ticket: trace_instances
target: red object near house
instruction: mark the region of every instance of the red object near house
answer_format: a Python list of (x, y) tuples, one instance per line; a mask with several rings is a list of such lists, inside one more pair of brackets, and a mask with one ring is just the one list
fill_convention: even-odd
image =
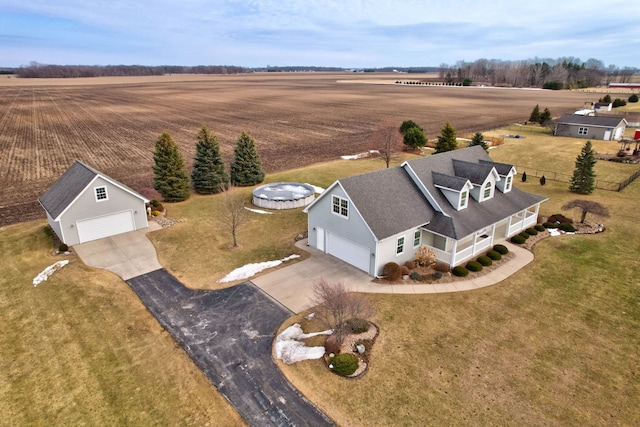
[(633, 140), (634, 139), (636, 141), (640, 140), (640, 129), (636, 129), (634, 136)]

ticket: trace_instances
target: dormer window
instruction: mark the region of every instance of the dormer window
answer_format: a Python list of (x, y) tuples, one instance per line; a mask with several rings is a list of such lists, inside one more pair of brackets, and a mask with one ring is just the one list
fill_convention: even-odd
[(506, 180), (504, 190), (505, 193), (511, 190), (512, 184), (512, 178), (514, 178), (510, 175), (506, 177)]
[(108, 200), (108, 198), (106, 186), (100, 186), (102, 187), (97, 187), (94, 189), (95, 193), (95, 198), (97, 202), (104, 201)]
[(486, 199), (484, 200), (491, 198), (493, 186), (491, 182), (487, 182), (484, 188), (483, 199)]
[(468, 203), (468, 191), (464, 190), (466, 191), (461, 192), (460, 199), (460, 209), (466, 208)]

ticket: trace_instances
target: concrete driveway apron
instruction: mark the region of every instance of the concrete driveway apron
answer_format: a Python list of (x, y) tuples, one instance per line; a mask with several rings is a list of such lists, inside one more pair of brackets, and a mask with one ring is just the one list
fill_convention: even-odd
[(73, 246), (74, 250), (86, 265), (108, 270), (116, 274), (125, 280), (162, 268), (158, 261), (155, 248), (146, 235), (149, 231), (153, 231), (160, 226), (155, 222), (150, 222), (150, 227), (105, 238), (96, 240)]

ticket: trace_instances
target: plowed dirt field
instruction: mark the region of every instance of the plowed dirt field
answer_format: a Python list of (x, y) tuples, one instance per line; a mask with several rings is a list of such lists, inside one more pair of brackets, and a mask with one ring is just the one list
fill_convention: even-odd
[(168, 131), (180, 147), (189, 169), (194, 155), (197, 130), (204, 124), (215, 132), (227, 161), (231, 160), (235, 141), (244, 129), (254, 138), (267, 173), (304, 166), (375, 148), (371, 141), (376, 125), (384, 119), (399, 123), (411, 118), (423, 127), (428, 138), (435, 138), (447, 120), (460, 132), (475, 132), (526, 120), (535, 104), (550, 108), (555, 117), (579, 108), (588, 100), (585, 93), (515, 89), (394, 85), (399, 75), (371, 75), (347, 73), (266, 73), (241, 75), (139, 77), (55, 80), (6, 78), (0, 82), (0, 226), (45, 216), (36, 200), (77, 158), (138, 191), (152, 187), (153, 144), (163, 130)]

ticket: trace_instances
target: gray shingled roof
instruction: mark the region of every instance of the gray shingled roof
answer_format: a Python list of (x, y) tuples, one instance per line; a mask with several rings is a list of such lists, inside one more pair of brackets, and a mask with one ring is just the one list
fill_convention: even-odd
[(513, 165), (509, 164), (495, 162), (482, 159), (478, 160), (482, 164), (486, 164), (495, 168), (499, 175), (504, 176), (508, 175), (510, 172), (514, 167)]
[(452, 159), (454, 172), (456, 176), (467, 178), (474, 184), (478, 185), (482, 185), (492, 171), (492, 166), (484, 164), (480, 164), (477, 162), (470, 162), (457, 159)]
[[(428, 230), (453, 238), (458, 239), (545, 200), (544, 197), (521, 191), (514, 187), (506, 195), (497, 189), (492, 199), (480, 203), (470, 197), (467, 209), (457, 211), (435, 185), (434, 176), (437, 181), (441, 175), (455, 177), (454, 160), (465, 162), (458, 165), (469, 175), (486, 176), (493, 166), (478, 163), (482, 160), (492, 162), (482, 147), (478, 146), (438, 154), (408, 161), (407, 163), (444, 212), (437, 212), (426, 199), (402, 167), (392, 168), (339, 180), (355, 207), (367, 223), (378, 240), (386, 238), (410, 229), (425, 225)], [(478, 167), (478, 172), (473, 171), (474, 167)]]
[(585, 125), (597, 127), (615, 127), (619, 126), (622, 121), (625, 120), (624, 117), (616, 116), (586, 116), (570, 114), (566, 114), (562, 116), (557, 120), (557, 124)]
[(55, 219), (62, 213), (91, 182), (96, 176), (100, 176), (120, 186), (135, 195), (145, 200), (145, 199), (133, 190), (78, 160), (76, 160), (63, 174), (38, 200), (51, 217)]
[(462, 190), (466, 184), (469, 180), (466, 178), (455, 176), (445, 175), (441, 173), (436, 172), (432, 172), (433, 180), (435, 185), (458, 191)]

